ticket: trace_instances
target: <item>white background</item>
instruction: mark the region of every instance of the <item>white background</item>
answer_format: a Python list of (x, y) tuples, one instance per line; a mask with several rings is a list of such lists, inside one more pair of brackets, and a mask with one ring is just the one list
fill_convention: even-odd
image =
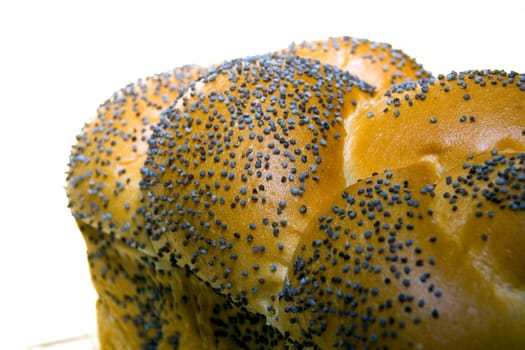
[(94, 293), (89, 280), (83, 242), (66, 207), (64, 180), (70, 147), (84, 122), (93, 116), (100, 103), (131, 81), (187, 63), (210, 64), (226, 59), (267, 52), (285, 47), (293, 41), (323, 39), (333, 36), (349, 35), (389, 43), (414, 57), (433, 73), (487, 68), (513, 70), (525, 74), (525, 5), (517, 1), (400, 1), (332, 1), (328, 0), (308, 1), (264, 0), (256, 1), (186, 1), (50, 1), (3, 1), (0, 7), (0, 217), (0, 349), (24, 349), (28, 345), (95, 332)]

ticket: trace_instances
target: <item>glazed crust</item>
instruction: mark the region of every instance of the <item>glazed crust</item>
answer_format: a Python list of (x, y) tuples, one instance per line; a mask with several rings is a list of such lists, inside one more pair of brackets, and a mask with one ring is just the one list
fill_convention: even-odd
[(445, 75), (399, 85), (387, 90), (379, 100), (366, 111), (349, 120), (347, 128), (353, 133), (347, 144), (345, 153), (347, 157), (346, 164), (349, 183), (367, 177), (375, 171), (404, 167), (421, 160), (430, 160), (443, 172), (463, 161), (468, 156), (496, 150), (515, 150), (522, 151), (525, 147), (525, 111), (524, 85), (519, 81), (524, 76), (513, 72), (509, 73), (498, 71), (470, 71)]

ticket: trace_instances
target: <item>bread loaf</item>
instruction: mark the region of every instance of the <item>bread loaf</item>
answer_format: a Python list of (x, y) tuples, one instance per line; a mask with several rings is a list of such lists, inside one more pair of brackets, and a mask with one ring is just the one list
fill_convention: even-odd
[(98, 116), (85, 127), (72, 152), (67, 190), (71, 208), (86, 241), (93, 282), (97, 291), (100, 340), (103, 348), (251, 348), (439, 349), (444, 348), (519, 349), (525, 341), (525, 235), (525, 75), (500, 71), (474, 71), (432, 76), (412, 59), (389, 46), (352, 38), (338, 38), (292, 46), (277, 53), (232, 60), (204, 69), (189, 66), (126, 87), (100, 108)]

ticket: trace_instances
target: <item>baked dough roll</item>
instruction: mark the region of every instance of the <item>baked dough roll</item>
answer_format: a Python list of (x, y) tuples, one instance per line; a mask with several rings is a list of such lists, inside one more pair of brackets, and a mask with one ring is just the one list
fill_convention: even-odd
[(129, 85), (115, 93), (98, 108), (97, 116), (84, 126), (71, 152), (67, 177), (67, 193), (71, 210), (75, 219), (108, 234), (114, 235), (130, 246), (146, 252), (151, 255), (155, 254), (147, 237), (143, 232), (143, 220), (141, 212), (143, 199), (140, 191), (138, 191), (142, 167), (146, 158), (148, 143), (152, 131), (151, 127), (159, 121), (161, 112), (169, 106), (186, 88), (189, 83), (197, 78), (205, 69), (195, 66), (189, 65), (143, 79)]
[(422, 160), (431, 160), (441, 173), (464, 161), (467, 156), (491, 151), (492, 149), (521, 151), (525, 150), (525, 75), (510, 72), (485, 70), (479, 71), (456, 72), (414, 82), (408, 82), (392, 87), (366, 111), (348, 119), (347, 129), (351, 131), (351, 137), (347, 138), (345, 156), (346, 175), (349, 183), (369, 176), (374, 172), (381, 172), (386, 168), (393, 169), (403, 167)]
[(467, 159), (444, 173), (431, 161), (418, 162), (401, 169), (386, 171), (347, 187), (316, 218), (304, 232), (289, 269), (289, 280), (280, 297), (281, 312), (287, 314), (280, 328), (290, 330), (293, 337), (322, 348), (364, 349), (377, 348), (400, 349), (521, 349), (525, 341), (525, 213), (525, 153), (501, 153), (496, 151)]
[(326, 40), (306, 41), (299, 43), (293, 43), (286, 49), (281, 51), (282, 54), (314, 58), (324, 63), (339, 67), (350, 72), (375, 87), (378, 92), (389, 89), (391, 85), (403, 83), (407, 81), (416, 81), (423, 78), (428, 78), (432, 75), (412, 58), (401, 50), (392, 48), (391, 44), (371, 41), (367, 39), (345, 36), (330, 38)]
[(264, 316), (249, 313), (213, 291), (206, 283), (174, 263), (170, 258), (154, 250), (144, 229), (143, 196), (139, 189), (141, 170), (147, 155), (148, 141), (152, 131), (151, 126), (159, 122), (161, 113), (205, 70), (196, 66), (185, 66), (165, 73), (146, 78), (121, 90), (99, 107), (98, 116), (84, 126), (70, 157), (67, 191), (71, 209), (86, 242), (89, 265), (93, 283), (98, 295), (97, 308), (98, 330), (101, 349), (174, 349), (189, 349), (206, 348), (229, 349), (243, 348), (264, 349), (285, 348), (285, 337), (267, 324)]
[(231, 61), (210, 70), (181, 97), (154, 128), (143, 173), (142, 189), (147, 202), (145, 213), (148, 232), (157, 251), (170, 252), (181, 266), (185, 266), (220, 292), (253, 312), (266, 315), (270, 324), (276, 317), (277, 293), (282, 287), (292, 253), (311, 214), (323, 206), (324, 199), (345, 185), (343, 151), (346, 134), (343, 121), (357, 109), (352, 102), (370, 98), (371, 87), (343, 70), (306, 58), (272, 55), (264, 55)]

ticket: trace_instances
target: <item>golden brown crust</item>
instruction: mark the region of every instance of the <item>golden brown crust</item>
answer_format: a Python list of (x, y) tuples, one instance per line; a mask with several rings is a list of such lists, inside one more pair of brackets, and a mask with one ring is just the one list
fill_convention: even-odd
[(369, 109), (352, 118), (347, 126), (351, 137), (347, 139), (347, 147), (346, 160), (348, 183), (352, 183), (373, 173), (388, 168), (394, 169), (407, 166), (412, 163), (427, 159), (436, 163), (441, 171), (446, 171), (468, 156), (491, 151), (492, 149), (521, 151), (525, 148), (525, 92), (520, 81), (523, 75), (498, 71), (472, 71), (439, 76), (414, 83), (407, 83), (394, 87), (389, 91)]
[(348, 71), (375, 87), (378, 92), (388, 89), (393, 84), (398, 84), (408, 80), (415, 81), (432, 76), (425, 69), (412, 58), (400, 50), (392, 48), (391, 44), (375, 42), (365, 39), (346, 36), (308, 42), (304, 41), (298, 44), (294, 43), (287, 49), (280, 52), (284, 54), (296, 55), (302, 57), (309, 57), (320, 60), (322, 63), (336, 66)]

